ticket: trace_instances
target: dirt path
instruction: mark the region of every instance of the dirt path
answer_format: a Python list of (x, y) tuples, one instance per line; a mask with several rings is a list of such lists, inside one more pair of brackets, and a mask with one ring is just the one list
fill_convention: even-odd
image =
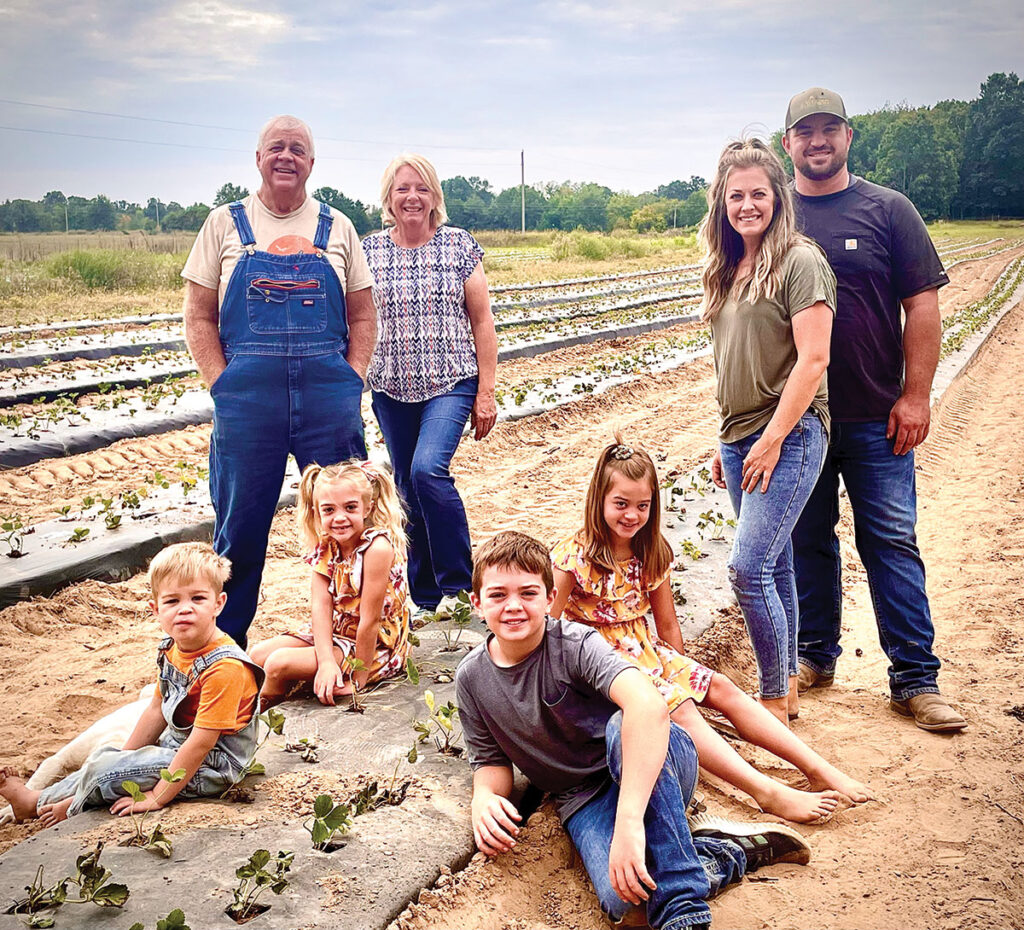
[[(940, 684), (969, 718), (970, 730), (954, 738), (925, 733), (887, 710), (886, 661), (879, 648), (867, 587), (858, 565), (849, 573), (842, 659), (836, 686), (806, 699), (796, 728), (812, 745), (870, 784), (881, 800), (844, 811), (822, 826), (800, 828), (814, 845), (812, 866), (779, 866), (730, 891), (713, 904), (714, 922), (723, 927), (944, 928), (1022, 927), (1024, 782), (1021, 761), (1024, 639), (1018, 621), (1024, 606), (1024, 451), (1019, 441), (1024, 422), (1024, 303), (1004, 320), (969, 373), (952, 386), (935, 418), (932, 435), (920, 453), (920, 542), (929, 573), (929, 588), (937, 632), (936, 648), (944, 664)], [(466, 872), (431, 892), (395, 924), (401, 930), (538, 930), (600, 927), (600, 916), (583, 875), (549, 808), (541, 808), (513, 856), (495, 863), (478, 856)], [(708, 800), (731, 816), (751, 819), (756, 813), (736, 798), (704, 786)], [(770, 769), (769, 757), (743, 747), (744, 754)]]

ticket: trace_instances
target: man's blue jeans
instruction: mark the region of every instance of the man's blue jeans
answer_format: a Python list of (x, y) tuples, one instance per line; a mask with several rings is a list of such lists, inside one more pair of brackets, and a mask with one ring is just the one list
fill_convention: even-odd
[[(685, 813), (697, 781), (698, 769), (697, 754), (690, 736), (673, 722), (665, 764), (654, 787), (644, 819), (647, 845), (647, 869), (657, 885), (647, 903), (648, 923), (656, 930), (676, 930), (711, 923), (710, 911), (705, 901), (726, 885), (740, 880), (746, 870), (746, 856), (737, 843), (705, 837), (691, 838)], [(571, 816), (564, 825), (583, 861), (603, 911), (614, 920), (621, 919), (633, 906), (622, 900), (612, 888), (609, 875), (609, 854), (614, 829), (622, 767), (621, 710), (611, 717), (606, 728), (607, 762), (612, 781), (607, 788)]]
[(472, 561), (469, 531), (464, 507), (449, 470), (451, 460), (457, 448), (475, 401), (478, 383), (476, 377), (460, 381), (450, 392), (421, 402), (403, 402), (374, 391), (372, 405), (387, 446), (397, 485), (408, 507), (409, 573), (410, 594), (417, 607), (434, 609), (442, 596), (471, 588)]
[(867, 573), (881, 644), (890, 661), (890, 687), (893, 699), (904, 700), (922, 693), (938, 693), (937, 673), (941, 663), (933, 652), (934, 630), (925, 587), (925, 570), (916, 542), (916, 487), (913, 451), (902, 456), (893, 454), (893, 442), (885, 437), (887, 422), (834, 423), (832, 438), (821, 477), (793, 533), (796, 576), (800, 610), (799, 659), (819, 673), (832, 674), (841, 651), (840, 645), (842, 598), (840, 550), (836, 530), (839, 518), (838, 484), (842, 474), (853, 511), (856, 547)]
[(213, 545), (217, 552), (231, 559), (231, 578), (225, 586), (228, 598), (217, 625), (245, 648), (247, 632), (256, 610), (269, 533), (280, 496), (289, 452), (294, 455), (301, 470), (313, 462), (325, 465), (366, 456), (360, 407), (362, 380), (341, 354), (295, 357), (242, 354), (233, 356), (210, 390), (215, 406), (210, 448), (210, 492), (216, 516)]
[(820, 474), (827, 438), (822, 421), (813, 413), (805, 413), (786, 437), (766, 492), (761, 494), (760, 483), (752, 493), (742, 491), (742, 463), (763, 430), (732, 443), (721, 443), (722, 469), (738, 523), (728, 567), (730, 581), (740, 604), (758, 665), (760, 695), (767, 700), (788, 695), (790, 675), (797, 675), (797, 632), (799, 619), (793, 565), (791, 533)]

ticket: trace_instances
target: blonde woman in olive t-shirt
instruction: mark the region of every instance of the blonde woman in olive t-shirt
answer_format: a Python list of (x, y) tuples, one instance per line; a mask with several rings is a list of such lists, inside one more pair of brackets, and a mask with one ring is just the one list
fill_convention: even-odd
[(729, 144), (721, 155), (708, 195), (709, 211), (699, 230), (706, 253), (703, 276), (705, 296), (704, 318), (711, 326), (718, 383), (717, 398), (722, 420), (719, 451), (711, 468), (716, 485), (727, 488), (738, 520), (735, 539), (728, 574), (742, 610), (758, 664), (761, 703), (785, 723), (797, 715), (797, 605), (790, 534), (817, 481), (827, 448), (828, 414), (826, 374), (837, 282), (818, 246), (795, 230), (793, 203), (784, 170), (777, 156), (761, 140), (751, 139)]

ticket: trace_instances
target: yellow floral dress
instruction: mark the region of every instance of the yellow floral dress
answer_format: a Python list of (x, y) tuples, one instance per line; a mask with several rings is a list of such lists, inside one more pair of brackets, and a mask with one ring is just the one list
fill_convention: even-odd
[(614, 573), (604, 573), (585, 558), (582, 544), (575, 535), (560, 541), (552, 551), (553, 568), (569, 573), (574, 580), (562, 618), (595, 627), (619, 654), (648, 674), (666, 701), (671, 713), (688, 698), (700, 703), (705, 698), (714, 672), (680, 653), (658, 637), (647, 621), (646, 614), (650, 608), (649, 593), (668, 580), (671, 568), (645, 586), (640, 560), (635, 556), (617, 564)]
[[(333, 642), (342, 652), (343, 659), (355, 653), (355, 642), (360, 616), (360, 593), (362, 581), (364, 554), (375, 538), (382, 536), (391, 541), (387, 532), (374, 528), (366, 528), (355, 550), (347, 557), (343, 556), (336, 541), (324, 538), (306, 559), (316, 573), (326, 576), (329, 580), (329, 590), (334, 602), (333, 625)], [(390, 570), (383, 603), (374, 659), (371, 664), (367, 684), (392, 677), (403, 672), (409, 651), (409, 608), (405, 561), (396, 558)], [(313, 645), (312, 626), (302, 631), (289, 634), (309, 644)]]

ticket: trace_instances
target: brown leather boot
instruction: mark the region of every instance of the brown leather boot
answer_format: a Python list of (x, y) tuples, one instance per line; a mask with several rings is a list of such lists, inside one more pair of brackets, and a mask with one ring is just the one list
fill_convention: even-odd
[(923, 693), (902, 701), (891, 699), (891, 708), (900, 715), (913, 718), (917, 726), (922, 729), (935, 732), (958, 732), (967, 728), (967, 720), (951, 707), (941, 695), (936, 693)]
[(831, 687), (834, 682), (834, 674), (830, 675), (826, 675), (818, 672), (801, 661), (798, 661), (798, 693), (802, 694), (811, 689), (817, 687), (824, 688)]

